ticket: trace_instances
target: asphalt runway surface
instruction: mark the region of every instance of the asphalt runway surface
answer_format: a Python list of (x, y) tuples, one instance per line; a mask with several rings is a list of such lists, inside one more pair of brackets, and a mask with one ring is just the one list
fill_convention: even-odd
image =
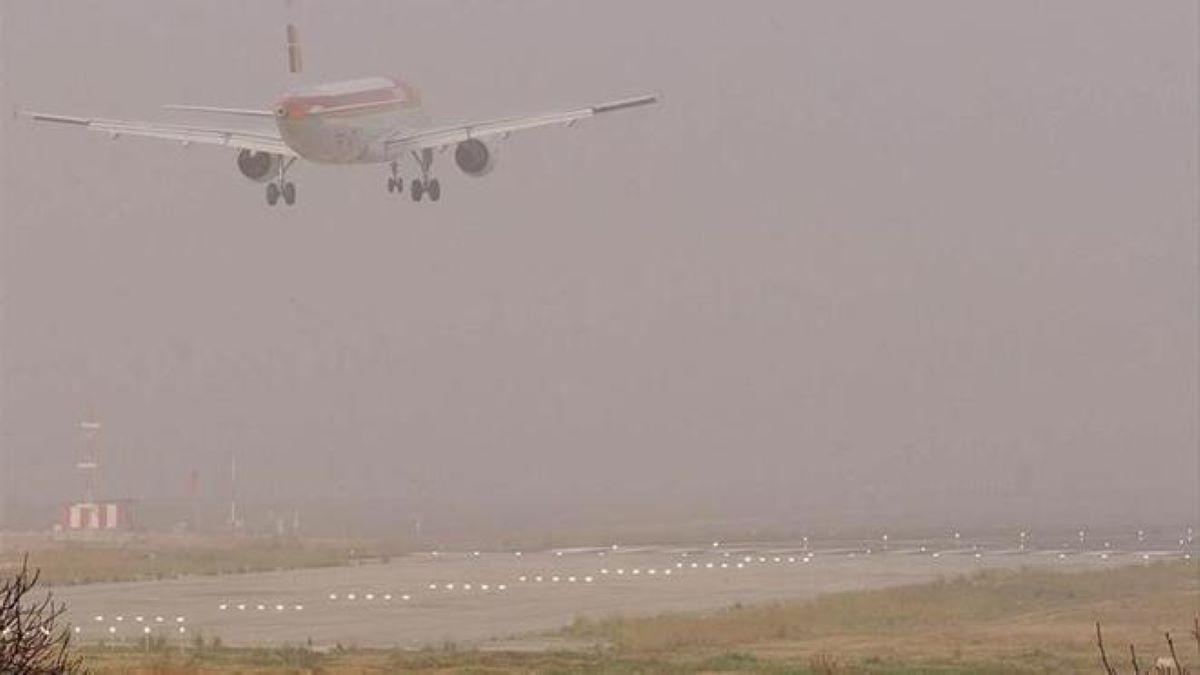
[(385, 563), (236, 575), (192, 577), (163, 581), (96, 584), (56, 588), (55, 596), (67, 603), (76, 639), (85, 642), (134, 642), (148, 635), (164, 636), (171, 642), (188, 643), (198, 633), (234, 645), (312, 644), (317, 646), (412, 647), (452, 642), (458, 645), (534, 649), (563, 645), (544, 635), (577, 619), (716, 609), (734, 604), (809, 598), (824, 593), (918, 583), (983, 569), (1047, 566), (1062, 569), (1101, 568), (1184, 556), (1180, 551), (1098, 551), (986, 549), (969, 546), (937, 549), (898, 543), (886, 551), (847, 548), (810, 551), (802, 545), (657, 546), (592, 548), (533, 552), (447, 552), (412, 554)]

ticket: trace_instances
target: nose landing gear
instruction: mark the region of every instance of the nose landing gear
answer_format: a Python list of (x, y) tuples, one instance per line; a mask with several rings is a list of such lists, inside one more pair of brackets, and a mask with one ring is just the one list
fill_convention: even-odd
[(388, 192), (398, 194), (403, 192), (403, 180), (398, 174), (398, 162), (393, 160), (390, 165), (391, 169), (391, 174), (387, 181)]

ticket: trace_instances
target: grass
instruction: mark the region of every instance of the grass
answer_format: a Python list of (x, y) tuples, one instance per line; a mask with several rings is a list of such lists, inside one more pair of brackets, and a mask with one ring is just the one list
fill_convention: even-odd
[[(29, 555), (29, 564), (40, 569), (42, 582), (49, 585), (142, 580), (158, 580), (188, 575), (213, 575), (352, 564), (361, 558), (368, 547), (347, 542), (304, 541), (282, 538), (260, 538), (193, 540), (184, 545), (154, 540), (119, 544), (71, 541), (57, 543), (32, 550)], [(12, 553), (0, 562), (12, 566), (19, 565), (19, 554)]]
[(599, 621), (577, 620), (566, 632), (573, 637), (595, 639), (608, 644), (618, 653), (668, 655), (738, 649), (770, 661), (792, 662), (822, 654), (834, 654), (877, 672), (888, 672), (888, 664), (919, 662), (926, 667), (956, 668), (967, 662), (977, 669), (993, 664), (999, 672), (1090, 669), (1096, 656), (1093, 640), (1094, 621), (1103, 620), (1111, 647), (1124, 654), (1132, 641), (1144, 655), (1166, 653), (1161, 633), (1170, 629), (1194, 647), (1188, 634), (1194, 613), (1200, 608), (1200, 577), (1195, 564), (1173, 563), (1074, 573), (1029, 569), (983, 572), (927, 584), (823, 596), (812, 601), (732, 608), (704, 615), (667, 615), (643, 618), (615, 618)]
[(1193, 615), (1200, 607), (1200, 569), (1193, 563), (1168, 563), (1075, 573), (1040, 570), (988, 571), (926, 584), (873, 591), (832, 594), (809, 601), (734, 607), (706, 614), (669, 614), (645, 618), (617, 617), (596, 621), (579, 619), (561, 633), (574, 642), (590, 641), (595, 647), (578, 651), (508, 652), (461, 649), (452, 644), (417, 651), (351, 649), (320, 653), (304, 647), (230, 649), (204, 643), (187, 648), (88, 647), (82, 652), (94, 673), (272, 673), (276, 672), (377, 673), (405, 671), (495, 673), (693, 673), (704, 672), (909, 674), (1098, 672), (1093, 621), (1103, 620), (1110, 653), (1127, 670), (1128, 643), (1135, 642), (1143, 664), (1167, 652), (1161, 632), (1171, 629), (1183, 661), (1200, 665), (1199, 646), (1189, 635)]

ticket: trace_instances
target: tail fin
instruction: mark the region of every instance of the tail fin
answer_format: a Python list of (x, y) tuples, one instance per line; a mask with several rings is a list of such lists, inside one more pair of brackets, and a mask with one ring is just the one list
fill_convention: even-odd
[(287, 48), (289, 72), (294, 75), (301, 74), (303, 65), (302, 62), (301, 50), (298, 32), (294, 24), (289, 23), (286, 28)]

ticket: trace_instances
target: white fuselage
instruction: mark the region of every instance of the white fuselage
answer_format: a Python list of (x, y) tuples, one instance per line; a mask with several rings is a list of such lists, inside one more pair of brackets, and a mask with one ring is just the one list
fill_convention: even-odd
[(387, 162), (396, 159), (388, 149), (385, 141), (397, 131), (428, 126), (428, 119), (422, 110), (419, 92), (403, 82), (392, 78), (376, 77), (325, 84), (291, 90), (280, 98), (275, 109), (275, 120), (284, 142), (303, 158), (314, 162), (339, 164)]

